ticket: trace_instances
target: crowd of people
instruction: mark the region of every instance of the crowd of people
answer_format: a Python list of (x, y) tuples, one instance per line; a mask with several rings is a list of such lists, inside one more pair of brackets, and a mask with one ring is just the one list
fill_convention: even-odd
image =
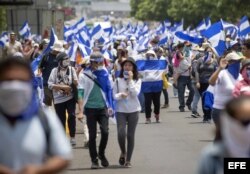
[[(232, 42), (223, 56), (218, 57), (210, 43), (206, 41), (199, 45), (193, 44), (187, 41), (169, 45), (159, 45), (159, 40), (157, 36), (152, 39), (147, 49), (138, 51), (136, 49), (137, 42), (135, 37), (116, 39), (109, 48), (113, 59), (106, 57), (103, 52), (103, 43), (96, 41), (90, 56), (82, 57), (78, 48), (75, 61), (71, 60), (68, 54), (70, 44), (63, 41), (57, 40), (46, 54), (42, 55), (50, 40), (45, 39), (38, 43), (28, 39), (22, 44), (16, 40), (16, 34), (11, 31), (9, 41), (3, 49), (3, 57), (0, 64), (0, 137), (4, 140), (0, 144), (0, 173), (8, 174), (13, 172), (28, 173), (34, 171), (41, 173), (55, 173), (67, 167), (72, 155), (70, 144), (73, 148), (77, 143), (75, 138), (76, 126), (76, 117), (84, 123), (85, 147), (89, 148), (92, 169), (99, 169), (99, 159), (103, 167), (109, 167), (109, 162), (105, 154), (109, 133), (109, 117), (115, 117), (117, 125), (118, 142), (120, 149), (119, 164), (128, 168), (132, 167), (131, 161), (135, 142), (135, 134), (140, 112), (145, 114), (145, 124), (150, 124), (153, 120), (151, 115), (153, 111), (156, 124), (161, 122), (160, 110), (169, 107), (169, 100), (168, 89), (172, 79), (174, 94), (179, 100), (179, 112), (185, 112), (185, 106), (191, 112), (191, 116), (195, 118), (203, 117), (203, 123), (215, 123), (216, 129), (216, 134), (213, 146), (209, 147), (204, 153), (200, 164), (199, 173), (204, 174), (222, 170), (222, 166), (217, 165), (218, 161), (214, 161), (213, 155), (224, 157), (228, 154), (232, 157), (249, 157), (248, 149), (239, 149), (238, 144), (242, 147), (248, 148), (249, 107), (250, 83), (250, 40)], [(38, 55), (42, 56), (37, 73), (33, 71), (29, 65)], [(100, 126), (101, 140), (97, 151), (97, 122)], [(68, 124), (70, 141), (65, 136), (66, 125)], [(199, 113), (198, 104), (201, 98), (202, 114)], [(161, 92), (164, 96), (164, 103), (161, 107)], [(36, 145), (30, 143), (36, 136)], [(226, 150), (225, 153), (214, 153), (218, 148), (220, 152)], [(55, 108), (56, 115), (51, 108)]]

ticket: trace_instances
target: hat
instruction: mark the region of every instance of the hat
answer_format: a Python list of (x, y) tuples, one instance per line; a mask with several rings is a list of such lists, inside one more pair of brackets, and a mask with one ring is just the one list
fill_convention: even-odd
[(128, 62), (132, 63), (135, 68), (137, 68), (137, 66), (134, 59), (131, 57), (129, 57), (121, 63), (122, 68), (126, 62)]
[(151, 50), (149, 50), (146, 52), (146, 55), (149, 54), (155, 55), (153, 56), (156, 57), (155, 51)]
[(93, 52), (90, 56), (90, 61), (95, 62), (103, 62), (104, 61), (103, 54), (102, 56), (101, 52)]
[(133, 36), (129, 39), (131, 40), (135, 40), (137, 39)]
[(39, 47), (39, 44), (38, 43), (34, 43), (34, 47)]
[(242, 61), (242, 65), (241, 72), (246, 66), (250, 65), (250, 59), (246, 59)]
[(202, 43), (202, 48), (205, 49), (211, 45), (207, 42), (203, 42), (205, 43)]
[(41, 43), (43, 45), (47, 44), (51, 41), (48, 39), (43, 39)]
[(193, 52), (194, 51), (198, 51), (199, 49), (199, 45), (196, 45), (192, 47)]
[(232, 53), (227, 54), (225, 58), (227, 61), (234, 60), (240, 60), (244, 58), (245, 57), (241, 56), (234, 52), (230, 52)]
[(12, 35), (16, 35), (17, 34), (13, 31), (12, 31), (8, 34)]
[(54, 45), (50, 48), (54, 51), (56, 51), (60, 52), (64, 51), (63, 44), (62, 42), (58, 40), (59, 41), (55, 41)]
[(69, 56), (64, 52), (59, 53), (56, 57), (56, 58), (59, 62), (66, 59), (69, 59)]

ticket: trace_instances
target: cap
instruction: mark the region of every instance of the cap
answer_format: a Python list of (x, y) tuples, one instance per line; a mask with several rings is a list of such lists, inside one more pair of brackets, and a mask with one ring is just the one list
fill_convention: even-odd
[(69, 56), (64, 52), (62, 52), (60, 53), (56, 56), (56, 58), (59, 62), (60, 61), (67, 59), (69, 59)]
[(239, 60), (244, 59), (244, 57), (239, 55), (236, 53), (234, 52), (230, 52), (232, 53), (227, 54), (225, 58), (225, 59), (229, 61), (232, 60)]

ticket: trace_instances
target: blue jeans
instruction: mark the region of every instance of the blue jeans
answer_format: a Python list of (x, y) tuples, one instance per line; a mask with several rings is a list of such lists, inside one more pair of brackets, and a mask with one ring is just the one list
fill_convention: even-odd
[(141, 106), (141, 111), (143, 111), (144, 113), (145, 109), (145, 102), (144, 93), (142, 92), (140, 92), (138, 96), (139, 101)]
[(196, 86), (196, 83), (192, 82), (193, 87), (194, 91), (194, 95), (192, 103), (192, 113), (197, 113), (199, 100), (200, 100), (200, 95), (198, 90)]
[(185, 108), (185, 86), (186, 88), (186, 85), (189, 90), (189, 94), (188, 98), (186, 102), (186, 105), (191, 105), (191, 104), (193, 100), (194, 92), (194, 88), (193, 90), (191, 78), (190, 76), (180, 76), (178, 79), (177, 85), (178, 87), (178, 93), (179, 105), (179, 109)]

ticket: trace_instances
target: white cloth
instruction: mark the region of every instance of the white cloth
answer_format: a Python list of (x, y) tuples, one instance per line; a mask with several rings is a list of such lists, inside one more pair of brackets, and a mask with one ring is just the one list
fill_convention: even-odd
[(223, 69), (219, 74), (218, 78), (214, 87), (214, 101), (213, 108), (220, 109), (224, 109), (225, 105), (229, 100), (233, 98), (232, 92), (235, 86), (236, 82), (242, 79), (242, 77), (240, 74), (237, 80), (233, 78), (233, 76), (229, 73), (227, 69)]
[[(140, 103), (138, 97), (141, 87), (141, 81), (139, 78), (137, 81), (131, 80), (133, 81), (128, 82), (123, 78), (118, 78), (116, 82), (114, 83), (113, 92), (114, 99), (116, 100), (116, 107), (115, 111), (118, 112), (127, 113), (131, 113), (142, 110), (141, 109)], [(124, 100), (121, 96), (122, 93), (126, 93), (124, 92), (129, 93), (128, 97), (125, 99)]]
[[(0, 135), (1, 139), (0, 148), (0, 164), (9, 167), (15, 171), (19, 171), (23, 166), (30, 164), (39, 165), (43, 164), (43, 161), (46, 153), (46, 138), (44, 129), (42, 126), (41, 122), (37, 116), (27, 121), (17, 121), (14, 126), (10, 125), (8, 121), (4, 116), (0, 115)], [(47, 109), (43, 111), (47, 117), (50, 129), (50, 147), (49, 145), (50, 152), (53, 156), (57, 156), (67, 160), (70, 160), (72, 157), (71, 147), (68, 140), (60, 122), (54, 111)]]

